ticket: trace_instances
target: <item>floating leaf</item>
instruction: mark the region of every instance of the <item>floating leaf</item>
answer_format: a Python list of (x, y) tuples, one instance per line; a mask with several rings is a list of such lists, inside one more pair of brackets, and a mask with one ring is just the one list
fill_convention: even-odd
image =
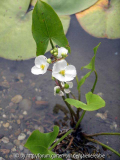
[(70, 15), (84, 10), (88, 8), (97, 2), (99, 0), (74, 0), (76, 1), (72, 0), (42, 0), (44, 1), (53, 7), (53, 8), (57, 13), (59, 15)]
[[(26, 143), (24, 146), (30, 150), (33, 154), (40, 154), (44, 156), (46, 156), (46, 159), (45, 157), (41, 158), (41, 160), (52, 160), (52, 158), (51, 157), (47, 157), (48, 155), (51, 156), (55, 155), (56, 154), (48, 149), (52, 144), (55, 140), (59, 132), (59, 128), (58, 126), (54, 126), (54, 128), (53, 132), (47, 133), (42, 133), (38, 130), (36, 130), (31, 134)], [(54, 158), (57, 160), (63, 160), (60, 158)]]
[(99, 109), (105, 106), (105, 102), (101, 97), (97, 95), (92, 93), (93, 92), (89, 92), (86, 94), (86, 98), (87, 104), (84, 103), (80, 101), (73, 99), (68, 99), (70, 98), (66, 99), (66, 103), (67, 102), (71, 105), (75, 106), (76, 108), (80, 108), (87, 111), (94, 111)]
[(95, 61), (96, 55), (98, 48), (99, 47), (101, 43), (100, 43), (95, 47), (94, 47), (93, 51), (94, 49), (94, 55), (89, 64), (85, 66), (84, 66), (80, 69), (87, 68), (85, 69), (90, 69), (91, 71), (86, 74), (79, 82), (77, 87), (78, 89), (84, 84), (86, 79), (90, 76), (93, 71), (95, 71)]
[(92, 35), (93, 36), (100, 38), (102, 38), (115, 39), (120, 38), (120, 0), (111, 0), (109, 5), (109, 0), (99, 0), (95, 5), (84, 11), (80, 13), (76, 14), (76, 16), (79, 22), (85, 31)]
[[(19, 0), (12, 1), (14, 0), (10, 0), (8, 1), (1, 1), (0, 4), (0, 57), (1, 57), (12, 60), (22, 60), (32, 58), (36, 56), (36, 45), (34, 40), (32, 36), (31, 28), (32, 24), (32, 11), (27, 13), (26, 13), (28, 9), (30, 2), (30, 0)], [(65, 33), (66, 33), (69, 27), (70, 21), (70, 17), (68, 16), (61, 16), (60, 18), (62, 22)], [(51, 47), (50, 45), (47, 50), (48, 52), (51, 48)]]
[(33, 36), (36, 42), (37, 46), (37, 56), (40, 55), (44, 55), (45, 52), (47, 48), (49, 42), (53, 41), (54, 42), (59, 46), (62, 47), (62, 46), (66, 48), (70, 53), (70, 49), (69, 44), (66, 37), (64, 33), (62, 24), (59, 18), (55, 12), (51, 7), (51, 6), (46, 3), (41, 1), (42, 0), (38, 0), (33, 11), (32, 22), (32, 30)]
[(31, 5), (34, 6), (35, 6), (35, 5), (37, 2), (37, 0), (31, 0)]

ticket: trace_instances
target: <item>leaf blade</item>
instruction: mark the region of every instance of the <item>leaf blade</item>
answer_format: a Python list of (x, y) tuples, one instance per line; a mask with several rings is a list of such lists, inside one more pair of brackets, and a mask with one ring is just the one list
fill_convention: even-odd
[(97, 51), (99, 46), (100, 46), (101, 42), (97, 45), (97, 46), (93, 48), (94, 54), (94, 55), (91, 60), (89, 64), (85, 66), (84, 66), (80, 69), (87, 68), (85, 69), (90, 69), (91, 71), (95, 71), (95, 60)]
[(32, 25), (32, 29), (33, 37), (36, 42), (37, 46), (37, 56), (39, 55), (43, 55), (45, 52), (47, 48), (48, 44), (50, 40), (54, 41), (55, 43), (61, 47), (63, 46), (64, 47), (70, 52), (70, 49), (69, 44), (66, 37), (64, 33), (62, 24), (58, 16), (52, 8), (51, 6), (50, 6), (46, 3), (40, 0), (38, 0), (33, 11), (32, 19), (33, 21)]
[(47, 133), (42, 133), (38, 130), (33, 131), (33, 132), (29, 138), (28, 139), (24, 146), (29, 149), (30, 146), (41, 146), (45, 148), (51, 147), (50, 146), (56, 138), (59, 132), (59, 127), (58, 126), (54, 126), (54, 128), (53, 132)]
[(53, 0), (44, 0), (45, 2), (52, 6), (55, 11), (56, 11), (58, 15), (67, 15), (76, 14), (74, 13), (80, 12), (88, 8), (97, 2), (99, 0), (89, 0), (91, 1), (86, 0), (82, 1), (84, 0), (75, 0), (75, 2), (72, 0), (64, 0), (66, 1), (62, 0), (55, 0), (57, 1)]
[[(76, 16), (80, 24), (85, 31), (91, 35), (95, 37), (100, 38), (116, 39), (120, 38), (120, 17), (119, 19), (120, 13), (120, 1), (118, 0), (111, 0), (109, 6), (109, 1), (107, 0), (99, 0), (97, 3), (86, 10), (80, 13), (77, 13)], [(99, 23), (99, 27), (98, 25)], [(107, 9), (104, 9), (105, 8)]]
[(84, 103), (80, 101), (73, 99), (69, 99), (71, 98), (66, 99), (65, 101), (71, 105), (75, 106), (76, 108), (80, 108), (87, 111), (94, 111), (99, 109), (105, 107), (105, 102), (100, 96), (96, 95), (91, 92), (89, 92), (86, 94), (86, 98), (87, 104)]
[(78, 84), (77, 89), (78, 89), (85, 83), (86, 79), (90, 76), (92, 72), (91, 71), (89, 72), (84, 76), (83, 75), (83, 79), (82, 77)]

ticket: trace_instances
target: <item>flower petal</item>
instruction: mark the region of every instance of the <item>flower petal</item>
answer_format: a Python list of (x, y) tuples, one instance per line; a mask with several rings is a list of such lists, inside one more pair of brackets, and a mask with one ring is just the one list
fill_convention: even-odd
[(68, 94), (69, 93), (71, 92), (70, 89), (64, 89), (64, 92)]
[(33, 66), (31, 70), (32, 74), (37, 75), (46, 73), (47, 70), (44, 69), (44, 70), (41, 69), (36, 67), (35, 65), (34, 68)]
[(52, 71), (56, 73), (60, 72), (60, 71), (65, 69), (66, 66), (67, 68), (67, 62), (65, 60), (61, 60), (59, 61), (55, 63), (54, 62), (53, 69)]
[(61, 82), (61, 86), (64, 87), (65, 83), (64, 85), (64, 82)]
[(60, 96), (64, 96), (64, 94), (61, 90), (58, 94)]
[(73, 87), (73, 82), (68, 82), (66, 83), (70, 86), (68, 87), (71, 88)]
[(56, 57), (61, 58), (62, 56), (61, 55), (62, 53), (67, 54), (68, 52), (68, 50), (66, 48), (62, 47), (60, 48), (58, 48), (58, 56)]
[(65, 70), (65, 74), (68, 75), (73, 76), (71, 77), (75, 77), (77, 74), (75, 66), (71, 65), (68, 65)]
[(54, 96), (56, 96), (57, 92), (56, 94), (56, 89), (57, 89), (61, 88), (59, 86), (55, 86), (54, 89)]
[(35, 59), (35, 66), (39, 68), (40, 68), (40, 65), (43, 65), (41, 64), (46, 65), (47, 63), (47, 58), (45, 56), (41, 55), (39, 57), (38, 55)]
[(54, 92), (56, 92), (56, 89), (60, 89), (60, 87), (59, 86), (55, 86), (54, 88)]
[(52, 76), (54, 77), (60, 81), (62, 82), (66, 82), (71, 81), (75, 78), (70, 75), (68, 75), (62, 76), (62, 75), (58, 73), (54, 73), (53, 71)]

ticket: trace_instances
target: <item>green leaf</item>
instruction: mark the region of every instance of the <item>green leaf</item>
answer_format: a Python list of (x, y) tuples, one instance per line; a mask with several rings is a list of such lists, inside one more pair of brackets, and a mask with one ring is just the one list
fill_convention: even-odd
[(28, 139), (25, 145), (25, 148), (26, 146), (29, 150), (29, 146), (32, 146), (30, 145), (34, 146), (39, 145), (46, 148), (50, 147), (52, 143), (53, 143), (57, 136), (59, 132), (59, 127), (58, 126), (54, 126), (54, 128), (53, 132), (47, 133), (42, 133), (38, 130), (35, 130)]
[(78, 86), (78, 89), (85, 83), (86, 79), (90, 76), (92, 72), (91, 71), (87, 73), (79, 82), (77, 88)]
[(91, 71), (86, 74), (79, 82), (77, 88), (78, 89), (84, 84), (86, 79), (90, 76), (93, 71), (95, 71), (95, 61), (96, 55), (98, 48), (99, 47), (101, 43), (100, 43), (95, 47), (93, 48), (94, 54), (94, 55), (91, 60), (89, 64), (85, 66), (84, 66), (80, 69), (87, 68), (85, 69), (90, 69)]
[(94, 51), (94, 55), (91, 60), (89, 64), (81, 68), (82, 70), (84, 68), (89, 69), (92, 71), (90, 72), (95, 71), (95, 61), (96, 55), (98, 48), (99, 47), (101, 43), (100, 43), (93, 49)]
[[(24, 146), (30, 150), (33, 154), (39, 154), (37, 153), (46, 155), (48, 154), (51, 155), (55, 155), (55, 153), (54, 153), (48, 149), (52, 144), (55, 140), (59, 132), (59, 128), (58, 126), (54, 126), (54, 128), (53, 132), (47, 133), (42, 133), (38, 130), (35, 130), (28, 139), (25, 145)], [(49, 160), (53, 159), (49, 157), (50, 158), (41, 158), (41, 160), (44, 159)], [(58, 160), (63, 160), (60, 158), (55, 158)]]
[[(20, 0), (15, 3), (13, 0), (6, 1), (4, 0), (0, 2), (0, 57), (1, 57), (12, 60), (23, 60), (31, 58), (36, 57), (36, 45), (34, 40), (32, 36), (31, 28), (32, 24), (32, 11), (28, 12), (27, 12), (30, 2), (30, 0)], [(60, 19), (63, 25), (64, 31), (64, 33), (66, 33), (69, 27), (70, 21), (70, 16), (60, 16)], [(48, 52), (51, 48), (50, 44), (47, 49)]]
[(80, 24), (86, 32), (87, 32), (93, 36), (99, 38), (117, 39), (120, 38), (120, 0), (110, 0), (110, 4), (109, 5), (109, 0), (99, 0), (97, 3), (88, 9), (82, 12), (77, 14), (76, 16)]
[(44, 55), (45, 52), (47, 48), (49, 41), (53, 41), (55, 43), (59, 46), (62, 47), (62, 46), (66, 48), (70, 53), (70, 49), (69, 44), (66, 37), (64, 33), (62, 24), (59, 18), (53, 9), (46, 3), (40, 0), (38, 0), (33, 11), (32, 22), (32, 30), (33, 36), (36, 42), (37, 46), (37, 56), (40, 55)]
[[(78, 12), (80, 12), (88, 8), (97, 2), (99, 0), (88, 0), (90, 1), (86, 0), (74, 0), (76, 1), (72, 0), (44, 0), (45, 2), (52, 6), (55, 11), (56, 11), (58, 15), (69, 15), (74, 14)], [(34, 1), (36, 0), (32, 0)]]
[(105, 107), (105, 102), (101, 97), (97, 95), (92, 93), (93, 92), (89, 92), (86, 94), (86, 98), (87, 104), (84, 103), (80, 101), (73, 99), (69, 99), (69, 98), (65, 100), (67, 102), (71, 105), (75, 106), (76, 108), (80, 108), (87, 111), (94, 111), (99, 109), (103, 107)]

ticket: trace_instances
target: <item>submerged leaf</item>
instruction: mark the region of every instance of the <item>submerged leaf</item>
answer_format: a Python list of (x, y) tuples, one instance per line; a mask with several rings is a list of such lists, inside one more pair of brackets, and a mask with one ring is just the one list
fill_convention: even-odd
[(84, 103), (80, 101), (73, 99), (68, 99), (70, 98), (66, 99), (66, 103), (67, 102), (71, 105), (75, 106), (76, 108), (80, 108), (87, 111), (94, 111), (99, 109), (105, 106), (105, 102), (101, 97), (97, 95), (92, 93), (93, 92), (89, 92), (86, 94), (86, 98), (87, 104)]
[(33, 11), (32, 22), (32, 30), (33, 36), (36, 42), (37, 46), (37, 56), (40, 55), (44, 55), (45, 52), (47, 48), (49, 42), (53, 41), (54, 42), (59, 46), (61, 47), (65, 47), (70, 53), (70, 49), (69, 44), (66, 37), (64, 33), (62, 24), (59, 18), (53, 9), (46, 3), (40, 0), (38, 0)]
[(77, 18), (80, 24), (86, 32), (87, 32), (93, 36), (100, 38), (102, 38), (115, 39), (120, 38), (120, 0), (110, 0), (110, 3), (109, 0), (99, 0), (96, 4), (92, 6), (88, 9), (84, 11), (77, 14), (76, 15)]

